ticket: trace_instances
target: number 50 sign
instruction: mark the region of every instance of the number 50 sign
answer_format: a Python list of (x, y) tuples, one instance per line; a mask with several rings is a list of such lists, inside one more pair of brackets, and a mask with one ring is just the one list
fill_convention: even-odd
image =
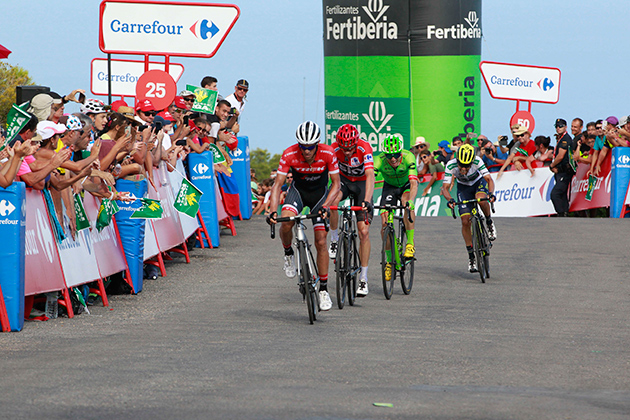
[(169, 73), (161, 70), (149, 70), (142, 75), (138, 80), (136, 86), (136, 97), (138, 101), (149, 100), (151, 101), (155, 109), (159, 111), (167, 108), (173, 101), (176, 95), (177, 86), (175, 82)]

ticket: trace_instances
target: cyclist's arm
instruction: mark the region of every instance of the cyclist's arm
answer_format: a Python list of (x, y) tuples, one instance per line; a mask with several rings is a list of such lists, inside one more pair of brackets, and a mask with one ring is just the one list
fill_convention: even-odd
[(375, 174), (373, 169), (366, 169), (365, 171), (366, 179), (366, 183), (365, 200), (367, 201), (371, 201), (373, 197), (373, 195), (375, 184)]
[(279, 199), (282, 185), (284, 185), (286, 178), (286, 174), (278, 172), (277, 173), (274, 184), (271, 190), (270, 198), (270, 202), (269, 209), (270, 213), (276, 212), (279, 204)]
[(448, 182), (445, 180), (442, 185), (441, 190), (441, 194), (445, 197), (447, 201), (449, 201), (453, 198), (452, 197), (450, 193), (451, 183), (450, 179)]
[(485, 176), (484, 174), (484, 179), (485, 179), (488, 185), (488, 190), (490, 194), (494, 194), (495, 188), (495, 184), (490, 174), (486, 174)]
[(334, 173), (330, 173), (329, 175), (331, 182), (330, 189), (326, 200), (323, 205), (323, 207), (328, 207), (333, 204), (340, 190), (340, 176), (338, 172)]
[(413, 178), (409, 180), (410, 184), (410, 190), (409, 203), (414, 204), (417, 193), (418, 187), (418, 180), (417, 178)]

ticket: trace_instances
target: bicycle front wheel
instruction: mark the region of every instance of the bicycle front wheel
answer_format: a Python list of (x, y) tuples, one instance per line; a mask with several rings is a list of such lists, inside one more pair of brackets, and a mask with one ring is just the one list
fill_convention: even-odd
[(347, 289), (348, 303), (352, 306), (354, 305), (356, 297), (357, 285), (357, 280), (359, 273), (359, 258), (356, 240), (356, 236), (348, 240), (348, 260), (346, 281)]
[(400, 281), (403, 292), (406, 295), (410, 294), (412, 287), (413, 283), (414, 271), (414, 266), (415, 258), (410, 258), (408, 259), (404, 258), (404, 244), (407, 244), (406, 230), (403, 225), (401, 228), (400, 239), (401, 246), (400, 253), (401, 266), (400, 277)]
[(474, 218), (472, 227), (473, 247), (474, 252), (477, 265), (478, 272), (482, 283), (485, 283), (485, 266), (484, 251), (482, 233), (480, 224), (480, 220), (478, 218)]
[(347, 286), (346, 288), (347, 279), (346, 279), (348, 271), (348, 238), (345, 233), (341, 233), (339, 237), (335, 262), (336, 280), (336, 294), (338, 306), (339, 309), (343, 309), (345, 302)]
[(306, 301), (310, 325), (313, 324), (316, 319), (316, 296), (314, 296), (312, 292), (313, 286), (312, 274), (308, 260), (309, 256), (303, 243), (298, 243), (298, 250), (300, 257), (301, 270), (300, 275), (304, 285)]
[[(382, 240), (382, 262), (381, 260), (383, 291), (387, 300), (391, 299), (396, 272), (395, 265), (395, 259), (396, 249), (394, 233), (392, 227), (388, 225), (385, 228)], [(390, 257), (388, 262), (387, 251), (389, 251)], [(387, 274), (389, 274), (389, 279), (387, 278)]]

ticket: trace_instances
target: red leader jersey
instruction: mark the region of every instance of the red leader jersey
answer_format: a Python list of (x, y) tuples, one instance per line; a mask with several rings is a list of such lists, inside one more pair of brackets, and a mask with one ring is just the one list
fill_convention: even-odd
[(326, 187), (328, 183), (328, 174), (339, 174), (339, 169), (336, 156), (332, 147), (324, 144), (318, 144), (318, 148), (313, 162), (309, 165), (305, 160), (298, 144), (294, 144), (284, 151), (280, 160), (278, 171), (279, 174), (285, 175), (292, 171), (295, 187), (299, 190), (311, 191)]
[(359, 138), (356, 149), (352, 156), (347, 158), (336, 141), (332, 145), (335, 152), (340, 172), (342, 176), (352, 182), (366, 180), (365, 169), (374, 169), (373, 156), (373, 149), (369, 143)]

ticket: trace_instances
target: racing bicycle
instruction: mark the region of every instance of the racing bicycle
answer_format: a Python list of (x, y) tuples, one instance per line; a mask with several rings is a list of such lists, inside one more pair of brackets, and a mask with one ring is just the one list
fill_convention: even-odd
[[(473, 250), (477, 264), (477, 268), (480, 275), (481, 282), (484, 283), (486, 279), (490, 278), (489, 265), (489, 257), (492, 244), (489, 238), (484, 216), (479, 204), (482, 201), (489, 201), (493, 213), (495, 212), (494, 203), (487, 198), (474, 198), (476, 199), (466, 200), (454, 203), (455, 206), (472, 203), (473, 205), (471, 212), (472, 216), (471, 224), (472, 234), (472, 242)], [(453, 218), (456, 218), (454, 207), (451, 211)]]
[(361, 206), (332, 206), (328, 208), (332, 211), (341, 211), (337, 252), (335, 260), (337, 302), (339, 309), (343, 309), (347, 295), (349, 305), (353, 306), (355, 301), (357, 288), (357, 280), (360, 270), (359, 248), (357, 246), (357, 240), (358, 236), (357, 232), (356, 221), (353, 217), (353, 211), (364, 211)]
[[(373, 207), (376, 209), (387, 210), (387, 221), (382, 236), (381, 262), (383, 289), (385, 297), (389, 300), (392, 296), (395, 278), (398, 273), (403, 293), (406, 295), (410, 294), (413, 285), (415, 257), (409, 258), (404, 257), (406, 238), (406, 229), (404, 223), (404, 216), (396, 215), (396, 210), (402, 210), (409, 209), (405, 206), (400, 206), (382, 205)], [(389, 262), (391, 269), (391, 280), (386, 280), (386, 266)], [(394, 220), (399, 220), (398, 237), (396, 234)], [(391, 261), (388, 261), (387, 251), (391, 251)], [(412, 223), (411, 211), (409, 211), (408, 220)]]
[[(293, 229), (296, 249), (297, 249), (296, 262), (299, 289), (302, 296), (307, 305), (310, 324), (313, 324), (317, 317), (317, 313), (319, 309), (319, 298), (318, 294), (319, 282), (319, 276), (316, 262), (313, 257), (305, 231), (306, 227), (303, 222), (306, 219), (313, 219), (319, 217), (318, 213), (313, 214), (299, 215), (288, 217), (280, 217), (275, 220), (279, 223), (284, 222), (295, 222)], [(275, 239), (275, 224), (271, 224), (271, 238)]]

